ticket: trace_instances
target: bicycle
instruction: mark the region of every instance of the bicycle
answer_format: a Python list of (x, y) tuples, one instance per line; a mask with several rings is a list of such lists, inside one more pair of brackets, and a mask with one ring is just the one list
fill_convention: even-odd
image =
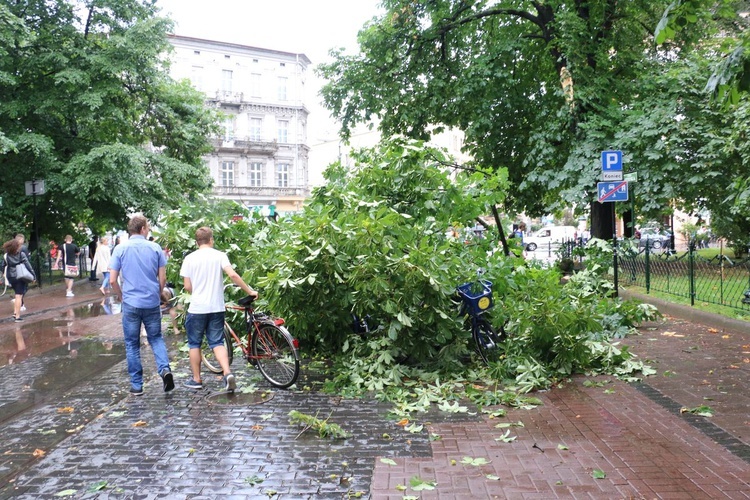
[(487, 319), (482, 316), (486, 311), (494, 306), (492, 291), (492, 282), (485, 280), (474, 282), (463, 283), (456, 288), (458, 294), (462, 301), (459, 316), (469, 315), (471, 333), (478, 352), (484, 363), (488, 365), (498, 360), (501, 354), (498, 344), (505, 340), (507, 335), (502, 325), (498, 334)]
[[(237, 301), (237, 305), (226, 305), (227, 309), (239, 310), (244, 312), (247, 335), (239, 336), (225, 320), (224, 327), (224, 340), (228, 355), (229, 365), (233, 362), (235, 348), (239, 349), (244, 359), (249, 363), (257, 367), (265, 379), (272, 385), (285, 390), (295, 383), (300, 373), (299, 343), (284, 326), (284, 319), (272, 317), (262, 312), (256, 312), (252, 304), (254, 297), (248, 296)], [(220, 374), (222, 370), (215, 358), (212, 350), (204, 343), (201, 350), (201, 356), (204, 366), (213, 373)]]

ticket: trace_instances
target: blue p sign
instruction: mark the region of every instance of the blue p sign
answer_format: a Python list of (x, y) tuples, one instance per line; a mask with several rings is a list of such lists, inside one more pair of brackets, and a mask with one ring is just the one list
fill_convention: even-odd
[(601, 154), (602, 167), (602, 171), (606, 172), (611, 171), (623, 171), (622, 156), (622, 151), (603, 151)]

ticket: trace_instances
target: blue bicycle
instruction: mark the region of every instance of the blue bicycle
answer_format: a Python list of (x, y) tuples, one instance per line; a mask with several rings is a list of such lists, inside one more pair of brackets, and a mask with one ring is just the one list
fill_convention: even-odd
[(471, 333), (478, 352), (485, 364), (496, 362), (501, 356), (499, 345), (507, 336), (504, 327), (500, 327), (499, 333), (495, 331), (491, 324), (483, 315), (488, 310), (494, 306), (492, 290), (492, 282), (485, 280), (474, 282), (465, 283), (457, 287), (457, 292), (462, 300), (459, 316), (469, 315)]

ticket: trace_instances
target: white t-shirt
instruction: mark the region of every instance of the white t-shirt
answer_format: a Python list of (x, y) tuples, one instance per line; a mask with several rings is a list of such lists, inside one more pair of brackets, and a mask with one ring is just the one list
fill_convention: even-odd
[(224, 268), (230, 265), (227, 255), (223, 252), (212, 248), (206, 247), (197, 250), (185, 257), (180, 272), (180, 276), (190, 278), (192, 285), (192, 291), (190, 304), (188, 308), (188, 313), (201, 314), (224, 312), (225, 306), (223, 289), (224, 279)]

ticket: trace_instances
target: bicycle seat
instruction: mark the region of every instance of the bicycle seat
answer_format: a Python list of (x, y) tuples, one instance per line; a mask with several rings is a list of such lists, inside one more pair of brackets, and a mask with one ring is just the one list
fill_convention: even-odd
[(244, 307), (250, 305), (255, 299), (255, 297), (251, 296), (247, 296), (240, 299), (237, 302), (237, 304)]

